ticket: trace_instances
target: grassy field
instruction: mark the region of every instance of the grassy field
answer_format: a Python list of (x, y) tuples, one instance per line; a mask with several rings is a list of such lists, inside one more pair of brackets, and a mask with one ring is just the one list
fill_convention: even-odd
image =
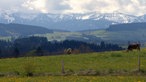
[(146, 82), (146, 81), (145, 77), (141, 76), (126, 76), (128, 77), (122, 76), (46, 76), (48, 77), (44, 76), (46, 77), (13, 77), (7, 78), (3, 77), (5, 78), (0, 78), (0, 82)]
[(82, 35), (82, 34), (78, 32), (53, 32), (55, 33), (42, 34), (38, 34), (34, 35), (37, 36), (48, 37), (46, 38), (50, 41), (54, 40), (61, 41), (66, 40), (67, 37), (71, 36), (80, 37), (81, 39)]
[[(144, 36), (145, 38), (146, 34), (145, 36), (145, 30), (140, 30), (139, 28), (138, 32), (136, 31), (117, 31), (119, 32), (115, 31), (100, 30), (96, 30), (81, 32), (57, 32), (39, 35), (37, 36), (44, 36), (48, 38), (48, 40), (52, 40), (56, 39), (59, 40), (63, 40), (67, 37), (73, 36), (78, 37), (82, 37), (82, 34), (91, 35), (95, 36), (102, 39), (103, 40), (117, 40), (118, 38), (119, 42), (121, 40), (127, 40), (125, 41), (130, 40), (145, 40)], [(136, 39), (134, 38), (137, 37)]]
[[(145, 75), (146, 77), (146, 49), (142, 49), (142, 51), (138, 52), (139, 51), (128, 52), (124, 51), (106, 52), (95, 53), (81, 54), (64, 55), (54, 56), (33, 57), (14, 58), (0, 59), (0, 73), (1, 79), (0, 77), (0, 82), (108, 82), (116, 82), (120, 80), (122, 82), (145, 82), (146, 80)], [(138, 55), (140, 55), (141, 63), (141, 72), (137, 72), (138, 66)], [(62, 63), (61, 65), (62, 60), (64, 61), (65, 75), (66, 76), (61, 76), (61, 71)], [(32, 73), (35, 75), (32, 77), (25, 77), (26, 73)]]

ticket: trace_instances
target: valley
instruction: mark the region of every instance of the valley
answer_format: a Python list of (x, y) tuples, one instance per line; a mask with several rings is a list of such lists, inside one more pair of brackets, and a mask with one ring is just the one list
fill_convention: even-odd
[[(145, 35), (146, 27), (146, 23), (126, 23), (128, 24), (124, 24), (110, 25), (109, 28), (105, 29), (97, 29), (91, 30), (75, 31), (76, 32), (62, 30), (58, 30), (48, 29), (41, 27), (27, 25), (15, 24), (11, 24), (7, 25), (6, 23), (5, 27), (5, 29), (3, 25), (5, 24), (1, 24), (0, 29), (1, 29), (0, 38), (0, 39), (7, 40), (15, 39), (23, 37), (34, 36), (38, 36), (47, 37), (48, 41), (52, 41), (57, 40), (55, 41), (72, 40), (82, 41), (84, 42), (97, 44), (101, 42), (102, 41), (108, 42), (110, 43), (114, 43), (118, 44), (122, 46), (126, 46), (128, 43), (129, 42), (133, 43), (134, 42), (141, 42), (142, 46), (145, 46), (146, 40), (146, 33)], [(12, 29), (16, 29), (14, 28), (19, 29), (18, 31)]]

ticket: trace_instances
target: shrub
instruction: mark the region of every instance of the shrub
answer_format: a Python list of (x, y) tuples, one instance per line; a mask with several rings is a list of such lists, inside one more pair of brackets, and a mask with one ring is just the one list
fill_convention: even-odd
[(33, 76), (36, 69), (36, 65), (35, 67), (34, 63), (30, 63), (32, 62), (24, 64), (23, 71), (24, 69), (24, 75), (27, 76)]

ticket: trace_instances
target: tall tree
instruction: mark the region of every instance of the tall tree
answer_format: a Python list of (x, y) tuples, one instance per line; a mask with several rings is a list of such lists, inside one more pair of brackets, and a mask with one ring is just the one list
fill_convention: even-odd
[(36, 50), (36, 55), (39, 56), (43, 56), (44, 55), (43, 51), (41, 47), (38, 47)]
[(13, 53), (16, 58), (19, 57), (20, 53), (19, 49), (16, 47), (14, 47), (14, 49)]
[(0, 57), (2, 57), (2, 51), (0, 47)]

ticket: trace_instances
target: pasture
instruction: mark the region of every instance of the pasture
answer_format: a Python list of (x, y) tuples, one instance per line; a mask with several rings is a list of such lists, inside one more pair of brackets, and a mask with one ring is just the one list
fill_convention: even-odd
[[(78, 82), (98, 82), (96, 81), (103, 82), (111, 82), (115, 81), (116, 82), (120, 80), (125, 82), (145, 82), (146, 80), (145, 75), (146, 77), (146, 49), (142, 49), (140, 52), (135, 50), (136, 51), (130, 52), (123, 51), (107, 52), (94, 53), (80, 54), (62, 55), (56, 56), (52, 56), (32, 57), (13, 58), (1, 59), (0, 60), (0, 82), (21, 82), (35, 82), (40, 82), (41, 80), (44, 82), (49, 82), (47, 81), (54, 82), (60, 82), (59, 80), (61, 80), (61, 82), (73, 82), (73, 81)], [(140, 55), (141, 63), (140, 61), (141, 68), (140, 72), (137, 71), (138, 67), (138, 55)], [(62, 66), (62, 61), (64, 61), (64, 66), (65, 74), (61, 74)], [(26, 77), (27, 73), (32, 73), (34, 77)]]
[(46, 76), (48, 77), (44, 76), (46, 77), (11, 77), (7, 78), (9, 77), (0, 78), (0, 82), (146, 82), (146, 80), (144, 76)]

